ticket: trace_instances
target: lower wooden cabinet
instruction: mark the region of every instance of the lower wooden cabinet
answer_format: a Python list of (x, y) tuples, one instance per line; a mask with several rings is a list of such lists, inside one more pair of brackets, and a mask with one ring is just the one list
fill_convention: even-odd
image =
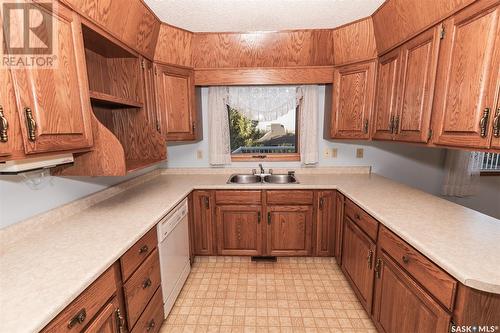
[(336, 224), (336, 191), (319, 191), (316, 200), (316, 214), (315, 251), (315, 255), (320, 256), (333, 256), (334, 252), (336, 237), (335, 238)]
[(214, 215), (213, 210), (213, 193), (210, 191), (193, 191), (193, 203), (192, 222), (193, 234), (192, 238), (194, 254), (197, 255), (215, 255), (214, 236), (214, 227), (215, 229), (213, 218)]
[(448, 331), (451, 315), (447, 312), (422, 288), (385, 253), (380, 251), (377, 261), (377, 274), (375, 287), (374, 308), (373, 316), (376, 326), (380, 332), (393, 333), (407, 332), (422, 333), (432, 332), (443, 333)]
[(262, 206), (221, 205), (216, 207), (217, 241), (217, 253), (220, 255), (244, 255), (257, 256), (262, 254)]
[(123, 327), (123, 319), (117, 298), (115, 298), (108, 303), (96, 317), (83, 332), (86, 333), (113, 333), (120, 332), (121, 328), (119, 327)]
[(370, 313), (372, 302), (374, 275), (374, 266), (376, 245), (347, 215), (344, 220), (342, 259), (341, 267), (366, 311)]
[(312, 206), (268, 206), (267, 219), (267, 255), (274, 256), (307, 256), (312, 254), (312, 233), (313, 211)]

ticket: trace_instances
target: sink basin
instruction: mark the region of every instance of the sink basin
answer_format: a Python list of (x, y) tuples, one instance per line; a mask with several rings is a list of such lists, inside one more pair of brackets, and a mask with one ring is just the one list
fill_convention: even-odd
[(247, 174), (235, 174), (230, 177), (228, 183), (239, 184), (248, 184), (261, 183), (262, 179), (259, 175)]
[(276, 184), (294, 184), (298, 183), (298, 182), (295, 176), (291, 174), (274, 174), (270, 175), (266, 175), (264, 178), (264, 182)]

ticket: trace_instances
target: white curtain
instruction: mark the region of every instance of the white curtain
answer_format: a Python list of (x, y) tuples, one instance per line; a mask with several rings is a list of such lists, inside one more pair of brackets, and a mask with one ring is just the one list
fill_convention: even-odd
[(470, 152), (458, 150), (447, 150), (445, 165), (445, 175), (442, 193), (446, 196), (463, 197), (475, 195), (478, 189), (481, 163), (482, 163), (483, 153), (477, 152)]
[(300, 130), (299, 134), (300, 144), (300, 150), (301, 160), (303, 164), (309, 166), (316, 165), (319, 159), (318, 146), (318, 86), (314, 85), (308, 85), (297, 88), (297, 98), (300, 107), (299, 112), (299, 118)]
[(209, 87), (208, 92), (208, 118), (209, 136), (208, 140), (209, 146), (209, 163), (213, 166), (223, 166), (231, 163), (229, 124), (228, 113), (226, 105), (227, 99), (227, 87)]

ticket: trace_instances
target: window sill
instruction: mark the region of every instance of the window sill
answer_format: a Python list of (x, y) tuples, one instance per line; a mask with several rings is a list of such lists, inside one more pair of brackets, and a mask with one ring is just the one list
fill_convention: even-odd
[(244, 154), (232, 155), (230, 159), (234, 162), (250, 161), (254, 162), (261, 161), (271, 161), (275, 162), (284, 161), (300, 161), (300, 154), (297, 153), (293, 154)]
[(500, 171), (481, 171), (480, 174), (480, 176), (500, 176)]

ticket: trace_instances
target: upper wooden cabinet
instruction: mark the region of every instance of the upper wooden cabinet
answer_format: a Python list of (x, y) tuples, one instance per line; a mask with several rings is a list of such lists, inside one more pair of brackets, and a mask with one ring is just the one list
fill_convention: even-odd
[(354, 139), (370, 139), (369, 129), (370, 125), (370, 120), (373, 104), (376, 65), (374, 61), (364, 62), (337, 67), (334, 72), (334, 77), (332, 103), (332, 110), (327, 123), (329, 138)]
[(14, 140), (20, 140), (18, 133), (14, 133), (16, 126), (14, 125), (18, 118), (13, 90), (11, 75), (10, 71), (6, 69), (0, 69), (0, 161), (5, 159), (13, 153), (15, 149), (15, 145)]
[(440, 145), (477, 148), (488, 148), (491, 142), (495, 103), (499, 89), (500, 38), (499, 9), (498, 1), (492, 0), (485, 0), (476, 2), (448, 19), (444, 23), (445, 33), (439, 58), (434, 107), (433, 112), (433, 126), (435, 133), (433, 142)]
[(168, 141), (190, 141), (198, 139), (199, 129), (197, 110), (195, 103), (195, 96), (193, 72), (192, 70), (163, 65), (156, 65), (156, 86), (158, 110), (162, 133)]
[[(23, 134), (24, 147), (26, 154), (62, 151), (80, 150), (91, 147), (93, 143), (91, 125), (91, 110), (89, 98), (89, 89), (86, 75), (85, 56), (82, 37), (81, 23), (77, 14), (61, 5), (55, 13), (50, 13), (43, 7), (39, 7), (41, 11), (45, 11), (51, 15), (56, 22), (53, 34), (58, 36), (58, 41), (54, 48), (58, 59), (53, 68), (25, 68), (13, 69), (12, 72), (21, 129)], [(48, 26), (43, 26), (38, 28), (39, 33), (50, 35), (48, 30), (53, 28)]]
[(375, 125), (373, 131), (373, 139), (392, 139), (409, 142), (426, 142), (430, 139), (429, 135), (434, 87), (439, 49), (441, 27), (435, 27), (424, 32), (391, 52), (380, 58), (377, 79), (377, 89), (375, 107)]
[(492, 137), (491, 148), (496, 149), (500, 149), (500, 90), (499, 88), (499, 93), (497, 97), (497, 105), (493, 119), (492, 130)]
[(144, 58), (141, 60), (142, 74), (142, 80), (144, 96), (144, 107), (146, 111), (147, 120), (152, 129), (153, 129), (161, 134), (161, 127), (159, 115), (157, 111), (156, 89), (155, 82), (154, 63)]

